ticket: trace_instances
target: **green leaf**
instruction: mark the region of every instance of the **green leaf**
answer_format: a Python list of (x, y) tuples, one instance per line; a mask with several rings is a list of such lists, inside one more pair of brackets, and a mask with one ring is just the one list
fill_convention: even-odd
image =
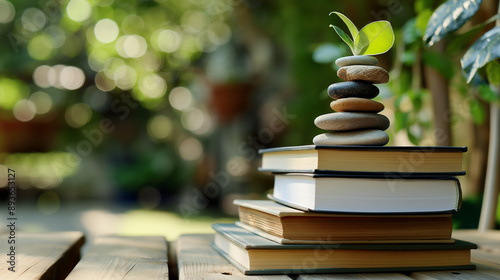
[(354, 44), (352, 40), (343, 30), (336, 26), (332, 25), (329, 26), (332, 27), (343, 41), (348, 45), (353, 53), (354, 53)]
[(351, 20), (341, 13), (333, 11), (328, 15), (330, 15), (333, 13), (337, 15), (341, 18), (348, 28), (351, 34), (353, 40), (357, 35), (358, 33), (358, 31), (357, 27), (353, 24)]
[(431, 46), (464, 25), (478, 10), (482, 0), (448, 0), (437, 8), (430, 18), (424, 35), (423, 39), (427, 46)]
[(481, 37), (469, 48), (462, 58), (460, 62), (463, 69), (467, 77), (467, 82), (469, 83), (475, 75), (479, 69), (486, 65), (487, 63), (500, 57), (500, 26), (496, 26)]
[(477, 36), (479, 32), (481, 32), (484, 27), (493, 22), (497, 19), (500, 18), (500, 14), (497, 14), (486, 21), (476, 25), (472, 27), (465, 32), (452, 37), (448, 44), (446, 51), (448, 53), (454, 53), (461, 52), (465, 49), (466, 45), (470, 44), (473, 39)]
[(376, 21), (368, 24), (360, 30), (354, 40), (354, 55), (372, 55), (381, 54), (387, 52), (391, 48), (393, 44), (395, 39), (393, 30), (391, 24), (387, 21)]
[(495, 102), (499, 100), (499, 98), (498, 93), (494, 90), (492, 88), (489, 84), (485, 83), (481, 83), (478, 87), (478, 92), (481, 99), (488, 102)]
[(491, 84), (498, 87), (499, 85), (500, 87), (500, 63), (495, 60), (493, 60), (486, 65), (486, 70), (488, 81)]
[(448, 80), (451, 80), (454, 75), (453, 63), (452, 62), (446, 55), (447, 54), (439, 53), (440, 52), (426, 51), (428, 52), (423, 53), (422, 58), (425, 64), (431, 67), (436, 70), (444, 77)]
[(485, 109), (478, 100), (474, 99), (469, 102), (469, 109), (473, 119), (474, 123), (479, 124), (483, 123), (485, 121), (486, 117), (486, 113)]
[(430, 18), (432, 15), (432, 11), (429, 9), (425, 9), (427, 10), (424, 10), (419, 13), (418, 14), (416, 18), (416, 28), (419, 32), (420, 36), (425, 33), (426, 28)]

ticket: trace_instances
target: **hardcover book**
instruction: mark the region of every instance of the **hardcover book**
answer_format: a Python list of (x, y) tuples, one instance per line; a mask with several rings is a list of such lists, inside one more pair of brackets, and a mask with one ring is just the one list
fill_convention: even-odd
[(213, 246), (219, 253), (237, 268), (246, 274), (285, 274), (318, 273), (374, 272), (379, 272), (433, 270), (475, 269), (470, 260), (470, 250), (477, 248), (475, 244), (459, 240), (454, 243), (432, 244), (334, 244), (284, 245), (269, 240), (244, 229), (234, 224), (214, 224), (212, 228), (216, 231)]
[(409, 214), (428, 213), (454, 213), (459, 209), (461, 202), (461, 188), (458, 180), (453, 177), (445, 177), (437, 179), (422, 178), (404, 179), (364, 178), (337, 176), (322, 174), (294, 174), (276, 174), (272, 199), (281, 203), (301, 210), (357, 214), (366, 213), (374, 214), (405, 213)]
[(467, 151), (467, 147), (393, 146), (336, 146), (305, 145), (263, 149), (258, 151), (262, 156), (262, 165), (259, 169), (263, 171), (268, 171), (278, 173), (298, 172), (323, 173), (338, 173), (369, 174), (386, 173), (385, 176), (402, 176), (406, 177), (426, 175), (447, 175), (451, 176), (464, 175), (462, 164), (463, 153)]
[(239, 219), (238, 225), (261, 236), (282, 244), (323, 244), (328, 243), (332, 244), (347, 243), (450, 243), (454, 241), (451, 237), (452, 229), (452, 221), (451, 214), (407, 215), (360, 215), (338, 214), (328, 214), (313, 212), (307, 212), (288, 207), (269, 200), (235, 200), (234, 204), (238, 205)]

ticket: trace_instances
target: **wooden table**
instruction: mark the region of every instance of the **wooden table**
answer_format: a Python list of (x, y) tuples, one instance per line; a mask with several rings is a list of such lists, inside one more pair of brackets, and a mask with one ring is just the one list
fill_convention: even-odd
[(20, 279), (68, 279), (72, 280), (95, 279), (125, 279), (129, 280), (140, 279), (247, 279), (251, 280), (270, 279), (290, 280), (357, 279), (420, 279), (424, 280), (443, 279), (500, 279), (500, 231), (491, 231), (483, 233), (468, 230), (455, 232), (453, 237), (477, 243), (480, 248), (472, 251), (472, 260), (477, 266), (477, 270), (467, 271), (437, 271), (406, 273), (339, 274), (329, 275), (281, 275), (245, 276), (215, 252), (210, 246), (213, 235), (184, 235), (174, 242), (167, 243), (164, 237), (144, 236), (106, 236), (97, 238), (80, 260), (80, 249), (84, 242), (84, 235), (78, 232), (34, 233), (20, 233), (16, 235), (15, 262), (15, 272), (9, 271), (10, 264), (6, 262), (10, 249), (6, 241), (8, 237), (0, 234), (0, 280)]

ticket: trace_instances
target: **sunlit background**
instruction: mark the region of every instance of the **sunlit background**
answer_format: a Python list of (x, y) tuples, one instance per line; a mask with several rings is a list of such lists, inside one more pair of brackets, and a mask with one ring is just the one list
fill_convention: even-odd
[[(91, 234), (161, 234), (173, 239), (183, 232), (209, 232), (212, 221), (235, 220), (234, 198), (263, 198), (272, 186), (272, 176), (258, 173), (259, 158), (256, 150), (266, 147), (309, 144), (319, 131), (313, 124), (314, 117), (329, 111), (328, 85), (337, 81), (335, 59), (350, 53), (328, 25), (336, 20), (327, 14), (334, 10), (344, 12), (360, 27), (374, 20), (390, 20), (396, 32), (396, 43), (390, 52), (378, 57), (380, 65), (391, 72), (391, 83), (380, 86), (381, 94), (376, 98), (387, 106), (382, 113), (391, 119), (390, 145), (447, 145), (470, 146), (464, 163), (468, 174), (461, 179), (465, 197), (465, 214), (456, 218), (456, 227), (476, 227), (484, 179), (488, 126), (487, 103), (499, 101), (488, 90), (468, 87), (460, 72), (459, 59), (465, 49), (448, 40), (448, 50), (424, 48), (422, 34), (429, 16), (438, 5), (435, 1), (334, 1), (190, 0), (182, 1), (160, 0), (78, 0), (12, 1), (0, 0), (0, 135), (0, 187), (1, 197), (7, 197), (7, 168), (15, 169), (17, 176), (19, 215), (23, 215), (21, 227), (27, 230), (82, 230)], [(428, 68), (436, 71), (449, 86), (450, 103), (447, 114), (451, 130), (442, 144), (435, 136), (434, 93), (428, 88), (433, 78), (423, 75)], [(495, 9), (486, 4), (477, 17), (488, 18)]]

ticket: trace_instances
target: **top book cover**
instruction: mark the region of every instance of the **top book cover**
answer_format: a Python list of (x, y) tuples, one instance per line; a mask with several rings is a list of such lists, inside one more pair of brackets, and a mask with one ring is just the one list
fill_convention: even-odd
[(319, 173), (336, 173), (373, 176), (381, 175), (385, 177), (393, 175), (398, 176), (457, 176), (466, 174), (462, 167), (463, 153), (467, 151), (467, 147), (433, 146), (364, 146), (304, 145), (262, 149), (258, 151), (262, 156), (262, 165), (258, 170), (276, 173), (292, 173), (296, 172)]

